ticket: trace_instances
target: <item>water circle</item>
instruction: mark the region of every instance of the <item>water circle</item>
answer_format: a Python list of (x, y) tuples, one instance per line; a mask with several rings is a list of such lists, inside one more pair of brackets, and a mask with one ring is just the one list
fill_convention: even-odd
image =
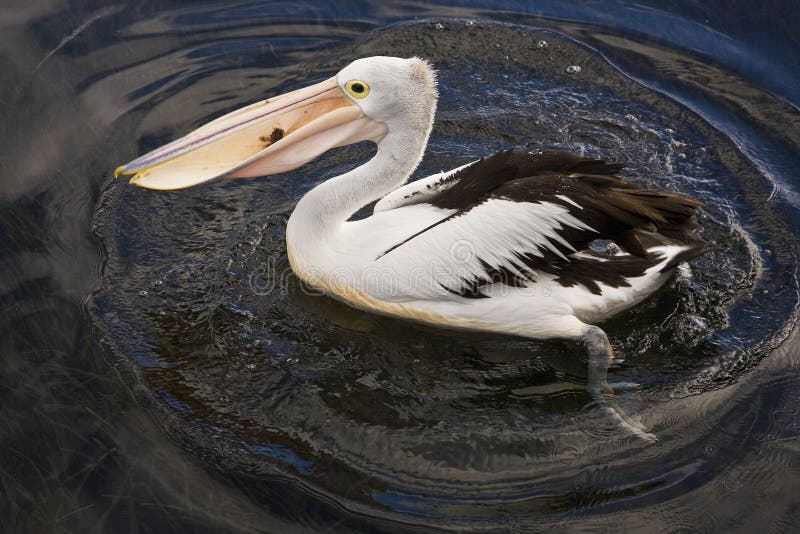
[[(621, 395), (618, 402), (660, 438), (655, 446), (623, 434), (592, 411), (585, 389), (586, 356), (581, 345), (560, 341), (534, 341), (442, 330), (360, 312), (318, 294), (298, 282), (288, 266), (283, 232), (294, 204), (313, 185), (363, 162), (372, 149), (366, 145), (339, 149), (290, 174), (269, 179), (243, 180), (179, 192), (159, 193), (111, 184), (96, 217), (96, 230), (107, 253), (102, 284), (93, 297), (92, 317), (146, 399), (174, 437), (203, 458), (215, 458), (225, 471), (262, 476), (284, 475), (349, 507), (407, 516), (478, 521), (501, 512), (521, 516), (562, 513), (586, 503), (652, 498), (685, 476), (692, 460), (680, 453), (693, 443), (718, 448), (710, 431), (747, 423), (724, 420), (724, 387), (741, 379), (785, 338), (797, 319), (797, 241), (778, 204), (760, 201), (772, 185), (721, 132), (684, 106), (628, 78), (592, 50), (558, 34), (527, 28), (471, 22), (403, 25), (366, 35), (361, 41), (291, 73), (292, 86), (255, 87), (230, 81), (240, 75), (235, 68), (202, 80), (219, 98), (193, 119), (197, 124), (225, 112), (231, 101), (243, 104), (327, 77), (354, 58), (369, 55), (419, 55), (430, 59), (439, 71), (440, 104), (429, 148), (416, 177), (452, 168), (503, 148), (564, 149), (626, 163), (624, 176), (643, 185), (690, 193), (703, 201), (701, 236), (716, 245), (643, 305), (603, 325), (624, 361), (612, 371), (614, 380), (640, 382), (641, 392)], [(142, 152), (157, 145), (155, 132), (170, 125), (156, 102), (140, 119)], [(189, 107), (193, 93), (189, 88), (168, 98)], [(461, 245), (453, 253), (468, 260), (472, 251)]]

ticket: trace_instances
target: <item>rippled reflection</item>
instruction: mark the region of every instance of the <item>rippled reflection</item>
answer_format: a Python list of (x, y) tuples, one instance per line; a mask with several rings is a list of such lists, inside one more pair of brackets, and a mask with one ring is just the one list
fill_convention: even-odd
[[(498, 530), (790, 531), (797, 523), (799, 404), (796, 258), (799, 217), (796, 170), (800, 165), (795, 7), (791, 2), (762, 2), (757, 8), (713, 2), (565, 2), (561, 0), (436, 3), (422, 2), (80, 2), (41, 0), (0, 6), (0, 318), (0, 532), (187, 531), (401, 530), (418, 524)], [(627, 161), (630, 179), (695, 194), (704, 200), (704, 235), (719, 246), (651, 300), (605, 326), (626, 362), (611, 371), (615, 379), (640, 381), (643, 391), (618, 397), (621, 404), (660, 437), (648, 446), (618, 433), (586, 406), (584, 350), (572, 343), (462, 334), (377, 317), (304, 292), (288, 271), (282, 238), (287, 218), (299, 197), (320, 180), (347, 170), (371, 155), (367, 145), (337, 151), (291, 175), (161, 194), (132, 189), (110, 178), (113, 167), (240, 105), (324, 79), (356, 56), (420, 54), (434, 59), (441, 72), (443, 98), (431, 145), (419, 175), (449, 168), (505, 146), (560, 147)]]
[[(675, 487), (724, 467), (725, 462), (709, 463), (701, 476), (696, 455), (681, 451), (713, 449), (714, 435), (728, 424), (725, 386), (739, 380), (785, 337), (796, 321), (796, 241), (777, 207), (756, 199), (772, 185), (722, 136), (698, 115), (623, 76), (592, 51), (550, 32), (463, 22), (402, 26), (370, 34), (353, 47), (311, 38), (308, 48), (332, 47), (323, 62), (293, 46), (293, 55), (277, 54), (280, 39), (215, 40), (150, 58), (87, 86), (87, 94), (108, 83), (125, 85), (126, 114), (140, 141), (133, 152), (144, 151), (235, 106), (327, 77), (352, 58), (365, 55), (422, 55), (433, 60), (440, 72), (441, 102), (430, 146), (418, 176), (448, 169), (504, 147), (564, 148), (628, 163), (625, 175), (641, 183), (691, 193), (704, 201), (703, 236), (718, 246), (645, 304), (605, 325), (614, 345), (625, 358), (613, 379), (642, 383), (641, 393), (620, 396), (619, 403), (660, 437), (652, 446), (620, 433), (587, 405), (584, 352), (578, 344), (451, 332), (367, 314), (308, 292), (292, 277), (285, 255), (284, 228), (293, 205), (311, 186), (370, 157), (369, 145), (341, 149), (289, 175), (159, 194), (115, 184), (108, 191), (96, 220), (108, 256), (101, 287), (94, 296), (93, 316), (119, 354), (130, 361), (158, 411), (173, 422), (169, 431), (198, 455), (222, 455), (226, 471), (262, 475), (282, 473), (294, 477), (344, 503), (406, 515), (470, 521), (509, 513), (524, 517), (620, 503), (652, 502), (671, 495)], [(146, 37), (155, 20), (129, 30)]]

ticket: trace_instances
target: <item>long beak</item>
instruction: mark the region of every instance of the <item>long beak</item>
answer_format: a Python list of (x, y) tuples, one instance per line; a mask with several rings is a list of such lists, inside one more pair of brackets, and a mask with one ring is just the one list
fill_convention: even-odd
[(133, 175), (129, 183), (142, 187), (161, 190), (181, 189), (224, 177), (235, 178), (268, 175), (292, 170), (312, 160), (329, 149), (365, 140), (379, 141), (387, 132), (385, 124), (368, 118), (354, 102), (339, 88), (336, 76), (321, 83), (247, 106), (223, 116), (172, 142), (117, 168), (114, 175)]

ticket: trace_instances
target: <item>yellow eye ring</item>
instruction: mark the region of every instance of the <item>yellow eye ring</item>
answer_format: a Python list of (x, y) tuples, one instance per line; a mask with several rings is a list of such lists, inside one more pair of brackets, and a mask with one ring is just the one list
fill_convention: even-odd
[(355, 98), (360, 99), (365, 98), (369, 93), (370, 88), (368, 84), (360, 80), (352, 80), (345, 83), (345, 88), (348, 93)]

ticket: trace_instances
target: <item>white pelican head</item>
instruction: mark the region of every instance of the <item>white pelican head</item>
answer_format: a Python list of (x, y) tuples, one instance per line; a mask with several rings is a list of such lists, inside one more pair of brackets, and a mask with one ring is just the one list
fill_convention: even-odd
[(247, 106), (223, 116), (174, 141), (116, 169), (115, 175), (132, 175), (130, 183), (146, 188), (164, 190), (186, 188), (222, 177), (235, 178), (276, 174), (294, 169), (312, 160), (329, 149), (361, 141), (381, 142), (385, 138), (394, 136), (402, 146), (404, 139), (414, 138), (426, 142), (431, 127), (437, 99), (435, 73), (428, 62), (418, 58), (370, 57), (357, 60), (326, 81)]

